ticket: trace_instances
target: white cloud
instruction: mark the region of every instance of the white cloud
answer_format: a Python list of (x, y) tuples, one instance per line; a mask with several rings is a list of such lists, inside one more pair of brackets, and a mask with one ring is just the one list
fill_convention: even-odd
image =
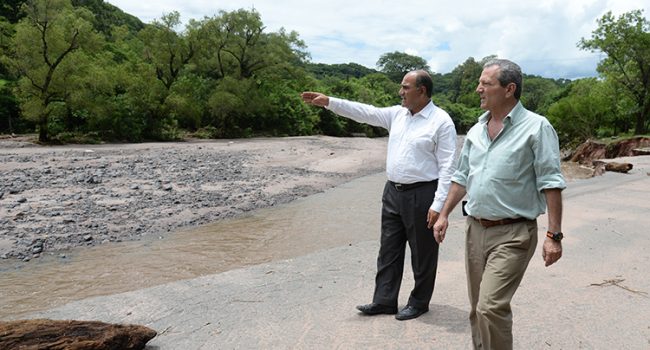
[(549, 77), (571, 78), (596, 75), (595, 68), (599, 58), (597, 54), (579, 50), (576, 45), (582, 37), (588, 38), (596, 27), (596, 20), (610, 10), (616, 15), (635, 9), (644, 9), (646, 17), (650, 15), (650, 3), (646, 0), (540, 0), (533, 2), (510, 0), (496, 0), (489, 2), (478, 2), (471, 0), (459, 0), (452, 2), (417, 0), (406, 0), (399, 2), (383, 0), (332, 0), (320, 3), (291, 0), (259, 0), (255, 1), (223, 0), (218, 2), (202, 0), (176, 0), (154, 1), (108, 0), (113, 4), (147, 22), (174, 10), (180, 12), (183, 21), (213, 16), (221, 10), (257, 9), (268, 31), (276, 31), (281, 27), (298, 32), (307, 45), (313, 61), (332, 64), (354, 62), (373, 68), (381, 55), (387, 52), (399, 51), (417, 55), (426, 59), (434, 72), (447, 73), (471, 56), (477, 60), (492, 54), (511, 59), (521, 65), (524, 72)]

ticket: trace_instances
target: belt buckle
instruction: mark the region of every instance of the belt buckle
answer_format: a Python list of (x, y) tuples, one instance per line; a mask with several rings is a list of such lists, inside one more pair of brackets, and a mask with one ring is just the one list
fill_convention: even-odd
[(394, 186), (397, 189), (395, 190), (402, 191), (403, 189), (403, 185), (400, 183), (395, 183)]

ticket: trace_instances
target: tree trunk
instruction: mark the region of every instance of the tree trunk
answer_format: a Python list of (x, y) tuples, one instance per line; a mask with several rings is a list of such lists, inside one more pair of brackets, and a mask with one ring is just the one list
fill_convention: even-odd
[(97, 321), (58, 320), (40, 319), (31, 320), (0, 321), (0, 349), (40, 349), (63, 350), (140, 350), (145, 348), (147, 342), (156, 336), (157, 332), (147, 327), (139, 325), (111, 324)]
[(635, 130), (635, 134), (638, 135), (644, 135), (646, 131), (645, 124), (645, 117), (643, 112), (642, 111), (637, 114)]
[(39, 118), (39, 141), (41, 142), (45, 142), (49, 141), (48, 128), (48, 116), (47, 114), (44, 110)]

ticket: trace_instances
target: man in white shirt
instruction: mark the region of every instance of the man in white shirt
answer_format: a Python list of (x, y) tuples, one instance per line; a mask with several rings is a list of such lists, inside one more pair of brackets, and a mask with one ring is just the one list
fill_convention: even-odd
[[(431, 230), (445, 201), (454, 169), (454, 158), (456, 146), (456, 131), (452, 120), (446, 112), (432, 103), (431, 98), (433, 82), (427, 71), (418, 70), (407, 73), (403, 78), (399, 92), (402, 102), (401, 106), (380, 108), (364, 104), (331, 97), (315, 92), (305, 92), (300, 95), (306, 103), (326, 108), (339, 115), (367, 124), (383, 127), (389, 131), (386, 167), (388, 181), (385, 186), (382, 199), (381, 241), (377, 264), (376, 284), (372, 303), (356, 307), (365, 315), (396, 314), (395, 318), (399, 320), (413, 319), (428, 311), (434, 287), (437, 268), (438, 246)], [(411, 251), (411, 262), (415, 283), (406, 306), (398, 312), (397, 308), (407, 241)]]

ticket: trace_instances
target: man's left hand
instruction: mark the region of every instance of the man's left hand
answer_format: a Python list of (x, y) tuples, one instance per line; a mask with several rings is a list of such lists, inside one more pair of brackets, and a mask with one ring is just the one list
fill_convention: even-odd
[(432, 229), (440, 214), (432, 209), (429, 209), (427, 217), (427, 227), (430, 229)]
[(542, 256), (546, 266), (550, 266), (561, 258), (562, 254), (562, 247), (561, 242), (556, 241), (550, 238), (546, 238), (543, 244)]

